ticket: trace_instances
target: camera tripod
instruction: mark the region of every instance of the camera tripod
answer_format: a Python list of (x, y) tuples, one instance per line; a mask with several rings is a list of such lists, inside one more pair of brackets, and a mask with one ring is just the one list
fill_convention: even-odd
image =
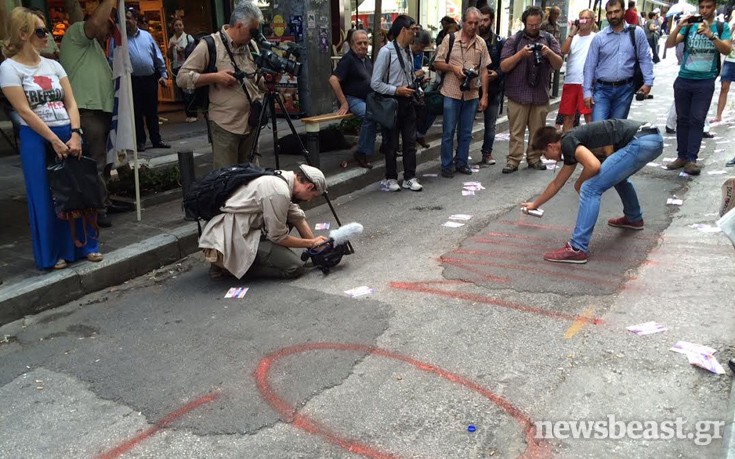
[[(275, 83), (276, 72), (266, 69), (258, 69), (257, 74), (259, 74), (264, 78), (266, 89), (266, 93), (263, 100), (263, 105), (256, 129), (255, 138), (248, 157), (248, 161), (252, 163), (256, 154), (263, 126), (267, 123), (268, 116), (270, 116), (276, 169), (280, 169), (279, 158), (280, 149), (276, 116), (275, 107), (279, 107), (287, 122), (290, 132), (297, 140), (304, 158), (307, 165), (312, 166), (312, 163), (309, 152), (299, 136), (291, 119), (284, 105), (281, 94), (276, 89), (276, 81)], [(327, 192), (326, 191), (322, 194), (338, 226), (343, 226), (332, 204)], [(347, 254), (353, 254), (354, 250), (350, 242), (347, 242)], [(244, 80), (241, 86), (245, 92)]]

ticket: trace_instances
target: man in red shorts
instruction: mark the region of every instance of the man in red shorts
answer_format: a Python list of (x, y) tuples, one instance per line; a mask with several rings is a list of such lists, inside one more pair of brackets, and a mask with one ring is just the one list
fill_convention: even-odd
[(585, 62), (592, 39), (595, 34), (593, 30), (595, 26), (594, 13), (587, 8), (579, 13), (579, 19), (572, 24), (570, 31), (561, 46), (562, 55), (567, 56), (567, 63), (565, 81), (563, 88), (562, 97), (558, 113), (563, 116), (563, 132), (569, 131), (573, 126), (574, 118), (577, 112), (583, 115), (586, 123), (590, 123), (592, 110), (585, 105), (582, 86), (583, 82), (583, 74)]

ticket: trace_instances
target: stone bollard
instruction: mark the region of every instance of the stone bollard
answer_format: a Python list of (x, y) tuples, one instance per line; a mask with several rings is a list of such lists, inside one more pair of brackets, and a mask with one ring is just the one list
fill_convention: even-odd
[[(193, 151), (181, 151), (177, 153), (178, 157), (179, 171), (179, 178), (182, 188), (182, 198), (186, 196), (195, 180), (195, 171)], [(186, 212), (185, 219), (188, 220), (195, 220), (195, 218), (187, 213)], [(183, 201), (182, 203), (182, 209), (183, 207)]]

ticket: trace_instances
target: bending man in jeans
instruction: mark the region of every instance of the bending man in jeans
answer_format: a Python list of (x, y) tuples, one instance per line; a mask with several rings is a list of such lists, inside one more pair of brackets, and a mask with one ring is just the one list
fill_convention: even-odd
[(561, 249), (546, 253), (544, 259), (551, 262), (574, 263), (587, 263), (589, 243), (598, 217), (601, 197), (604, 192), (614, 186), (622, 200), (624, 216), (608, 220), (608, 225), (635, 230), (642, 230), (644, 225), (641, 209), (636, 192), (628, 178), (662, 153), (663, 139), (658, 128), (637, 121), (616, 119), (595, 122), (575, 128), (563, 135), (552, 126), (541, 127), (535, 134), (533, 148), (538, 151), (543, 151), (546, 158), (553, 160), (563, 160), (564, 165), (554, 179), (534, 201), (521, 204), (528, 209), (536, 209), (555, 196), (571, 176), (579, 162), (584, 168), (574, 186), (580, 195), (579, 211), (572, 238)]

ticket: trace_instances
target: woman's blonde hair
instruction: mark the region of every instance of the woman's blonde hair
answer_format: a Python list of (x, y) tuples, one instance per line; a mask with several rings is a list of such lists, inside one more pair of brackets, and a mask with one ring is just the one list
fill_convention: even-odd
[[(29, 9), (24, 7), (16, 7), (11, 12), (6, 25), (6, 39), (3, 43), (2, 52), (7, 59), (19, 53), (30, 36), (34, 32), (37, 27), (37, 21), (40, 17)], [(21, 37), (24, 35), (27, 36), (25, 40)]]

